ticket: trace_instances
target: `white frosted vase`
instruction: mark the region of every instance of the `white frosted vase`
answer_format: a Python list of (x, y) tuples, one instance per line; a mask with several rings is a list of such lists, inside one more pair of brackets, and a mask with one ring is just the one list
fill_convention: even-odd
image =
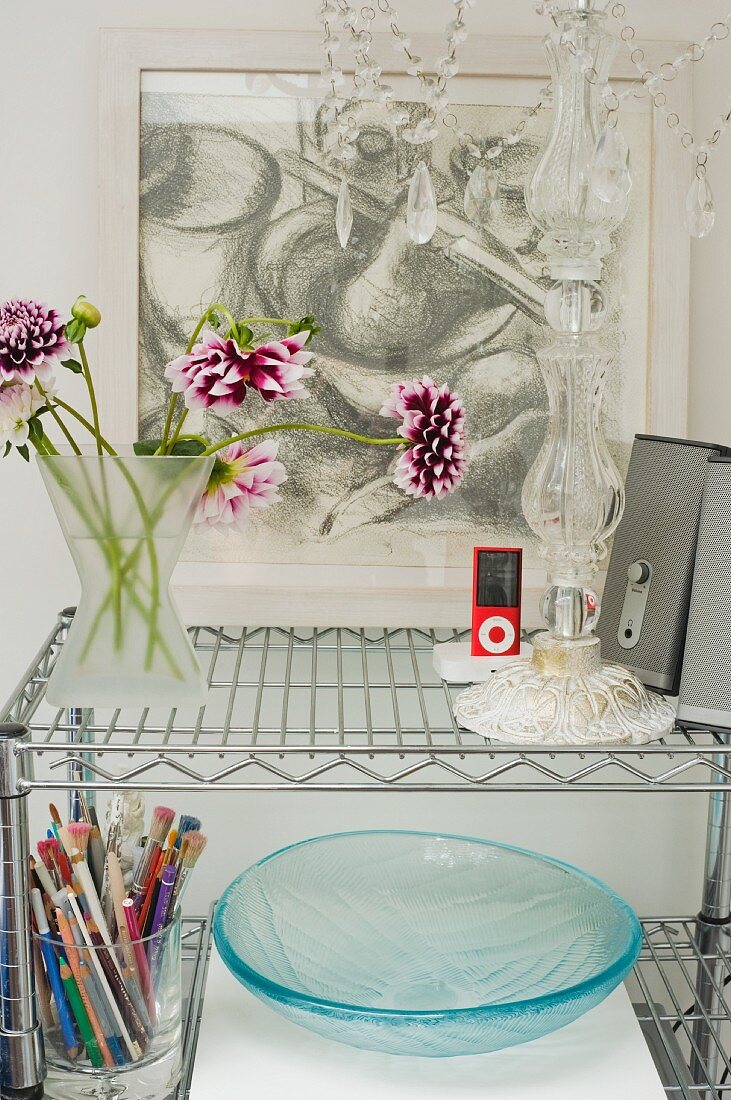
[(55, 706), (68, 707), (201, 705), (207, 689), (200, 665), (172, 598), (170, 580), (213, 463), (213, 458), (87, 455), (38, 456), (40, 469), (82, 584), (78, 608), (49, 679), (46, 698)]

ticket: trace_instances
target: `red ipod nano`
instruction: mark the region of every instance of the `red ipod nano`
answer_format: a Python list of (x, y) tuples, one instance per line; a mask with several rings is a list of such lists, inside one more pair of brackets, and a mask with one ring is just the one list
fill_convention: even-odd
[(522, 550), (511, 548), (493, 548), (477, 547), (474, 551), (473, 576), (472, 633), (472, 656), (490, 657), (497, 656), (516, 656), (520, 654), (521, 630)]

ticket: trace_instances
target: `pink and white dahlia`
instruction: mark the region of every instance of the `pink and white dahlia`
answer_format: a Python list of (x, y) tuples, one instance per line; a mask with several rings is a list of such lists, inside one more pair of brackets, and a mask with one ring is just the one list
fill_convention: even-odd
[(195, 347), (191, 353), (179, 356), (165, 367), (165, 376), (172, 384), (173, 392), (182, 393), (187, 407), (192, 410), (207, 409), (228, 412), (240, 406), (245, 398), (250, 379), (249, 362), (251, 353), (242, 350), (233, 338), (224, 339), (216, 334)]
[(382, 407), (381, 414), (403, 421), (397, 432), (412, 444), (399, 458), (395, 473), (395, 483), (408, 494), (425, 499), (440, 498), (454, 491), (463, 479), (466, 465), (464, 424), (465, 416), (463, 404), (458, 396), (450, 392), (446, 384), (440, 388), (426, 375), (420, 380), (416, 379), (409, 383), (399, 383), (391, 386), (391, 394)]
[(246, 449), (241, 442), (234, 443), (218, 453), (208, 485), (199, 502), (194, 522), (199, 525), (206, 525), (223, 532), (229, 532), (234, 528), (242, 530), (246, 527), (250, 510), (256, 508), (264, 508), (279, 502), (278, 488), (286, 479), (285, 467), (276, 460), (279, 443), (267, 440)]
[(70, 352), (64, 325), (57, 311), (31, 299), (7, 301), (0, 306), (0, 382), (23, 381), (31, 385), (37, 377), (43, 386), (51, 379), (53, 367)]
[(21, 446), (27, 443), (29, 436), (28, 422), (44, 403), (44, 399), (37, 390), (24, 382), (13, 384), (0, 387), (0, 447), (10, 443), (14, 446)]
[(310, 334), (308, 330), (295, 335), (262, 345), (253, 352), (251, 358), (251, 385), (257, 389), (263, 399), (267, 402), (285, 399), (301, 399), (310, 396), (303, 385), (303, 380), (315, 373), (305, 365), (313, 358), (313, 353), (302, 350)]
[(301, 350), (309, 332), (303, 332), (280, 341), (266, 344), (252, 351), (242, 350), (233, 337), (223, 338), (217, 335), (194, 347), (191, 353), (180, 356), (165, 366), (165, 376), (172, 384), (172, 390), (183, 394), (186, 406), (191, 410), (206, 409), (228, 412), (242, 405), (249, 387), (256, 389), (265, 401), (308, 397), (301, 380), (314, 373), (304, 365), (312, 358), (312, 353)]

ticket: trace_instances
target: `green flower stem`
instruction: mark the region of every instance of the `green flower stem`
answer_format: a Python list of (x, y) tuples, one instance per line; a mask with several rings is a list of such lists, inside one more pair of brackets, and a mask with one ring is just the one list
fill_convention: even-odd
[[(226, 306), (221, 303), (213, 303), (201, 316), (186, 346), (185, 354), (189, 355), (192, 351), (199, 336), (205, 325), (209, 320), (212, 313), (218, 312), (223, 314), (229, 322), (229, 332), (236, 330), (236, 323), (233, 316)], [(166, 454), (173, 421), (179, 398), (178, 392), (173, 392), (170, 399), (166, 417), (161, 445), (156, 454)]]
[[(90, 434), (94, 435), (101, 446), (109, 455), (116, 456), (116, 452), (101, 434), (97, 435), (93, 425), (84, 417), (71, 406), (57, 396), (52, 397), (53, 404), (61, 408), (79, 422)], [(52, 406), (48, 407), (53, 411)]]
[(98, 408), (93, 382), (91, 371), (82, 338), (79, 342), (78, 347), (83, 370), (83, 374), (88, 391), (98, 455), (102, 455), (102, 450), (100, 426)]
[(338, 428), (307, 423), (284, 423), (286, 424), (270, 425), (241, 433), (218, 443), (211, 445), (202, 453), (201, 457), (212, 455), (223, 448), (237, 442), (278, 431), (309, 431), (349, 439), (369, 445), (385, 446), (406, 445), (408, 441), (401, 437), (389, 438), (368, 437)]
[(147, 671), (151, 668), (154, 651), (155, 638), (158, 634), (157, 627), (159, 604), (159, 571), (156, 551), (154, 541), (154, 526), (145, 502), (134, 479), (122, 462), (117, 462), (128, 484), (137, 504), (145, 529), (145, 541), (148, 551), (151, 575), (151, 603), (148, 621), (148, 641), (145, 659), (145, 667)]
[(159, 454), (164, 454), (166, 450), (173, 419), (179, 396), (177, 392), (173, 392), (170, 399), (165, 423), (164, 427), (162, 440), (159, 449), (154, 453)]
[(80, 455), (81, 452), (71, 434), (64, 424), (58, 413), (48, 401), (46, 393), (38, 380), (36, 378), (36, 387), (41, 395), (46, 400), (46, 404), (52, 417), (62, 432), (75, 454)]
[(294, 323), (292, 320), (284, 318), (262, 317), (250, 317), (239, 320), (238, 325), (261, 324), (269, 324), (289, 326)]
[(180, 434), (177, 438), (177, 442), (181, 441), (194, 440), (202, 444), (206, 447), (210, 445), (208, 440), (200, 435), (193, 433), (189, 434)]
[(164, 448), (163, 453), (172, 453), (175, 445), (180, 438), (181, 430), (189, 413), (189, 408), (184, 408), (178, 422), (173, 435), (168, 445), (166, 451)]
[(31, 441), (37, 452), (42, 455), (48, 455), (55, 452), (55, 447), (52, 452), (48, 448), (52, 446), (51, 442), (44, 435), (41, 440)]
[[(170, 667), (173, 674), (176, 678), (182, 680), (184, 677), (178, 665), (177, 665), (163, 636), (156, 628), (155, 631), (156, 642), (159, 646)], [(131, 602), (136, 608), (144, 620), (149, 622), (146, 610), (144, 606), (137, 595), (133, 582), (130, 586), (129, 598)]]

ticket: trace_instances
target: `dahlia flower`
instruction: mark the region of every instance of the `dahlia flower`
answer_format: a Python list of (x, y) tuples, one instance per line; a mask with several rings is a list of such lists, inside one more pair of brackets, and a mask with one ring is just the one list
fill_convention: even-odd
[(458, 396), (450, 392), (446, 385), (439, 388), (427, 375), (420, 380), (392, 385), (390, 396), (381, 408), (381, 414), (403, 421), (397, 433), (412, 444), (398, 459), (394, 478), (396, 485), (410, 495), (426, 499), (439, 498), (453, 491), (463, 479), (466, 463), (464, 425), (464, 408)]
[(22, 381), (31, 384), (37, 377), (43, 385), (50, 380), (53, 367), (70, 351), (65, 334), (64, 324), (56, 310), (47, 307), (32, 299), (6, 301), (0, 307), (0, 382)]
[(0, 447), (9, 443), (19, 448), (28, 442), (29, 435), (28, 422), (44, 403), (44, 399), (35, 388), (23, 382), (0, 387)]
[(278, 443), (268, 440), (247, 449), (239, 442), (233, 443), (217, 454), (215, 464), (207, 487), (199, 501), (194, 522), (228, 533), (233, 527), (241, 530), (246, 527), (250, 509), (267, 507), (280, 501), (277, 489), (286, 479), (285, 467), (276, 458), (278, 451)]
[(206, 409), (228, 412), (242, 405), (249, 387), (256, 388), (266, 402), (287, 398), (300, 398), (308, 396), (301, 380), (313, 373), (304, 366), (312, 357), (312, 353), (301, 351), (309, 333), (303, 332), (278, 342), (269, 343), (251, 351), (242, 350), (233, 337), (223, 338), (217, 335), (194, 347), (192, 351), (177, 358), (166, 366), (165, 377), (172, 382), (172, 391), (183, 394), (186, 406), (191, 410)]
[(260, 346), (251, 355), (251, 383), (259, 392), (266, 403), (282, 399), (301, 399), (309, 396), (302, 383), (303, 379), (311, 376), (315, 372), (305, 366), (313, 357), (313, 353), (302, 350), (311, 332), (306, 330), (289, 337)]

